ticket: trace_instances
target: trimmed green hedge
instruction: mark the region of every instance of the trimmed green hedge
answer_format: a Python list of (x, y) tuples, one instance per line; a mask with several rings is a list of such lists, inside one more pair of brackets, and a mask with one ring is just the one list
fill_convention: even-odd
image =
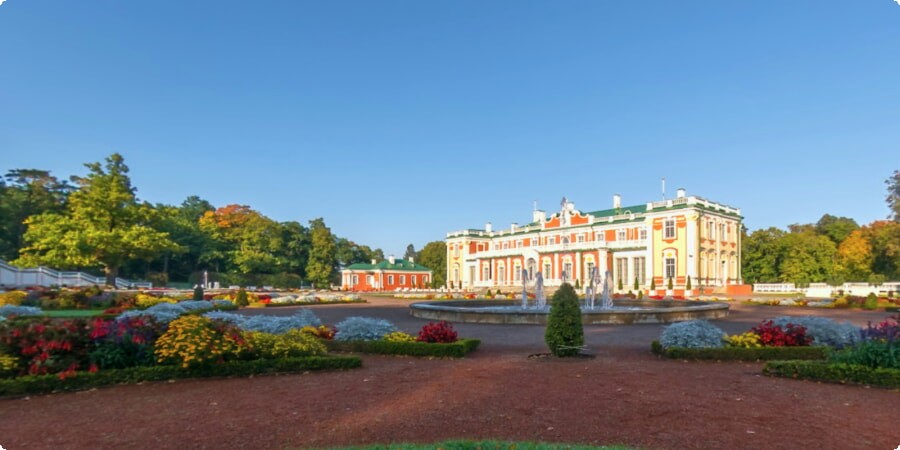
[(595, 446), (580, 444), (545, 443), (498, 441), (477, 441), (453, 440), (430, 444), (410, 444), (406, 443), (378, 444), (363, 446), (337, 448), (334, 450), (629, 450), (633, 447), (617, 446)]
[(417, 356), (446, 357), (463, 357), (468, 353), (475, 350), (480, 344), (480, 339), (461, 339), (453, 343), (400, 342), (390, 342), (382, 340), (370, 341), (338, 341), (332, 340), (324, 341), (330, 351), (337, 351), (382, 354)]
[(859, 365), (840, 364), (817, 361), (771, 361), (766, 363), (762, 373), (772, 376), (806, 379), (838, 383), (854, 383), (878, 386), (896, 389), (900, 388), (900, 369), (876, 368)]
[(822, 346), (796, 347), (761, 347), (755, 348), (733, 347), (711, 348), (684, 348), (676, 347), (664, 349), (658, 340), (651, 343), (651, 351), (655, 354), (665, 357), (675, 359), (754, 361), (783, 360), (824, 360), (827, 356), (827, 347)]
[(361, 367), (361, 358), (354, 356), (316, 356), (268, 360), (234, 361), (202, 368), (186, 370), (176, 366), (152, 366), (102, 370), (94, 373), (86, 372), (78, 372), (72, 376), (61, 380), (57, 375), (31, 375), (8, 379), (0, 379), (0, 396), (10, 396), (81, 390), (116, 384), (136, 383), (146, 381), (158, 381), (182, 378), (240, 376), (265, 374), (299, 372), (311, 370), (344, 369)]

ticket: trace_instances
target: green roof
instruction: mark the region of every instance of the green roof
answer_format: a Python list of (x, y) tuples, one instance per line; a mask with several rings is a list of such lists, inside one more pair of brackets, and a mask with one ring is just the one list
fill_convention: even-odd
[(384, 260), (376, 264), (356, 263), (351, 265), (346, 269), (353, 270), (379, 270), (388, 271), (392, 270), (399, 271), (422, 271), (431, 272), (431, 269), (425, 266), (408, 261), (404, 259), (395, 259), (395, 261), (392, 265), (389, 260)]
[(630, 213), (637, 214), (645, 213), (647, 209), (646, 204), (641, 204), (639, 205), (629, 206), (617, 208), (602, 210), (591, 212), (585, 213), (593, 216), (598, 218), (603, 217), (608, 217)]

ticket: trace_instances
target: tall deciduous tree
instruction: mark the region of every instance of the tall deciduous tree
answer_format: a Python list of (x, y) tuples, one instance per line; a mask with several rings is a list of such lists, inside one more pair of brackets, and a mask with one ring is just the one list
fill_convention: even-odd
[(780, 242), (786, 233), (782, 230), (774, 227), (754, 231), (742, 240), (742, 278), (749, 283), (772, 283), (780, 281), (779, 267), (783, 256)]
[(845, 217), (836, 217), (826, 213), (817, 223), (815, 227), (816, 232), (829, 238), (837, 245), (844, 241), (850, 234), (859, 228), (857, 222), (851, 218)]
[(322, 218), (318, 218), (310, 221), (310, 226), (311, 246), (308, 264), (306, 268), (307, 278), (316, 288), (328, 288), (331, 280), (332, 274), (334, 270), (336, 245), (334, 237)]
[(60, 181), (48, 171), (33, 169), (16, 169), (8, 172), (5, 177), (5, 182), (0, 181), (0, 216), (0, 258), (8, 260), (15, 259), (24, 243), (24, 234), (26, 230), (25, 220), (30, 216), (52, 212), (58, 213), (63, 211), (68, 197), (73, 187), (64, 181)]
[(863, 228), (862, 231), (871, 245), (873, 261), (872, 262), (872, 273), (880, 275), (889, 280), (894, 280), (900, 278), (900, 223), (889, 221), (876, 221)]
[(280, 268), (282, 261), (278, 255), (282, 242), (282, 230), (279, 224), (244, 205), (229, 205), (213, 211), (206, 211), (199, 221), (201, 229), (209, 233), (217, 240), (226, 244), (223, 253), (231, 269), (243, 274), (262, 273), (274, 273)]
[(782, 256), (778, 269), (780, 273), (780, 281), (801, 283), (820, 282), (828, 281), (834, 274), (833, 269), (837, 251), (836, 246), (829, 238), (819, 235), (812, 231), (804, 230), (805, 231), (788, 233), (780, 242), (781, 248), (779, 252)]
[(835, 269), (836, 273), (841, 281), (849, 280), (854, 281), (866, 280), (873, 274), (871, 269), (873, 261), (872, 248), (865, 235), (863, 230), (855, 230), (848, 237), (841, 242), (838, 248), (837, 261)]
[(900, 222), (900, 170), (895, 170), (892, 176), (888, 178), (885, 182), (887, 186), (888, 193), (886, 197), (886, 201), (891, 211), (890, 216), (894, 222)]
[(45, 264), (60, 267), (102, 267), (108, 284), (114, 285), (120, 267), (131, 259), (152, 259), (163, 252), (176, 249), (177, 245), (164, 233), (152, 228), (154, 210), (151, 206), (137, 201), (123, 157), (116, 153), (106, 158), (105, 164), (95, 163), (84, 164), (89, 170), (88, 176), (73, 178), (78, 188), (69, 198), (69, 204), (64, 214), (46, 213), (30, 217), (26, 222), (28, 228), (24, 237), (26, 245), (16, 263), (20, 265), (32, 265)]
[(416, 260), (418, 263), (427, 267), (433, 271), (431, 287), (440, 287), (445, 285), (447, 256), (446, 253), (446, 244), (442, 241), (435, 241), (427, 243), (418, 254)]

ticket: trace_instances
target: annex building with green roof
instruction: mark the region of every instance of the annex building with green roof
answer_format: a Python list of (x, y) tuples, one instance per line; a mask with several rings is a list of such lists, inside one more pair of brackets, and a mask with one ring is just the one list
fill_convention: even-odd
[(380, 262), (372, 260), (370, 264), (362, 263), (353, 264), (342, 270), (342, 289), (353, 291), (392, 291), (428, 288), (432, 279), (432, 270), (425, 266), (415, 263), (413, 258), (405, 259), (397, 259), (392, 256)]

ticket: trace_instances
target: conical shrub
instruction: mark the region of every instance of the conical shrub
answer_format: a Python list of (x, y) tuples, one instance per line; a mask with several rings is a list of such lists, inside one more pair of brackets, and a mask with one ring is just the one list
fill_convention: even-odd
[(192, 299), (195, 301), (199, 301), (204, 300), (204, 291), (202, 286), (198, 285), (197, 285), (194, 290)]
[(560, 357), (567, 357), (577, 355), (584, 343), (583, 327), (577, 294), (569, 283), (563, 283), (552, 297), (552, 303), (545, 333), (545, 341), (553, 355)]
[(236, 294), (235, 299), (235, 303), (240, 307), (245, 307), (249, 305), (248, 296), (246, 291), (244, 288), (240, 288)]

